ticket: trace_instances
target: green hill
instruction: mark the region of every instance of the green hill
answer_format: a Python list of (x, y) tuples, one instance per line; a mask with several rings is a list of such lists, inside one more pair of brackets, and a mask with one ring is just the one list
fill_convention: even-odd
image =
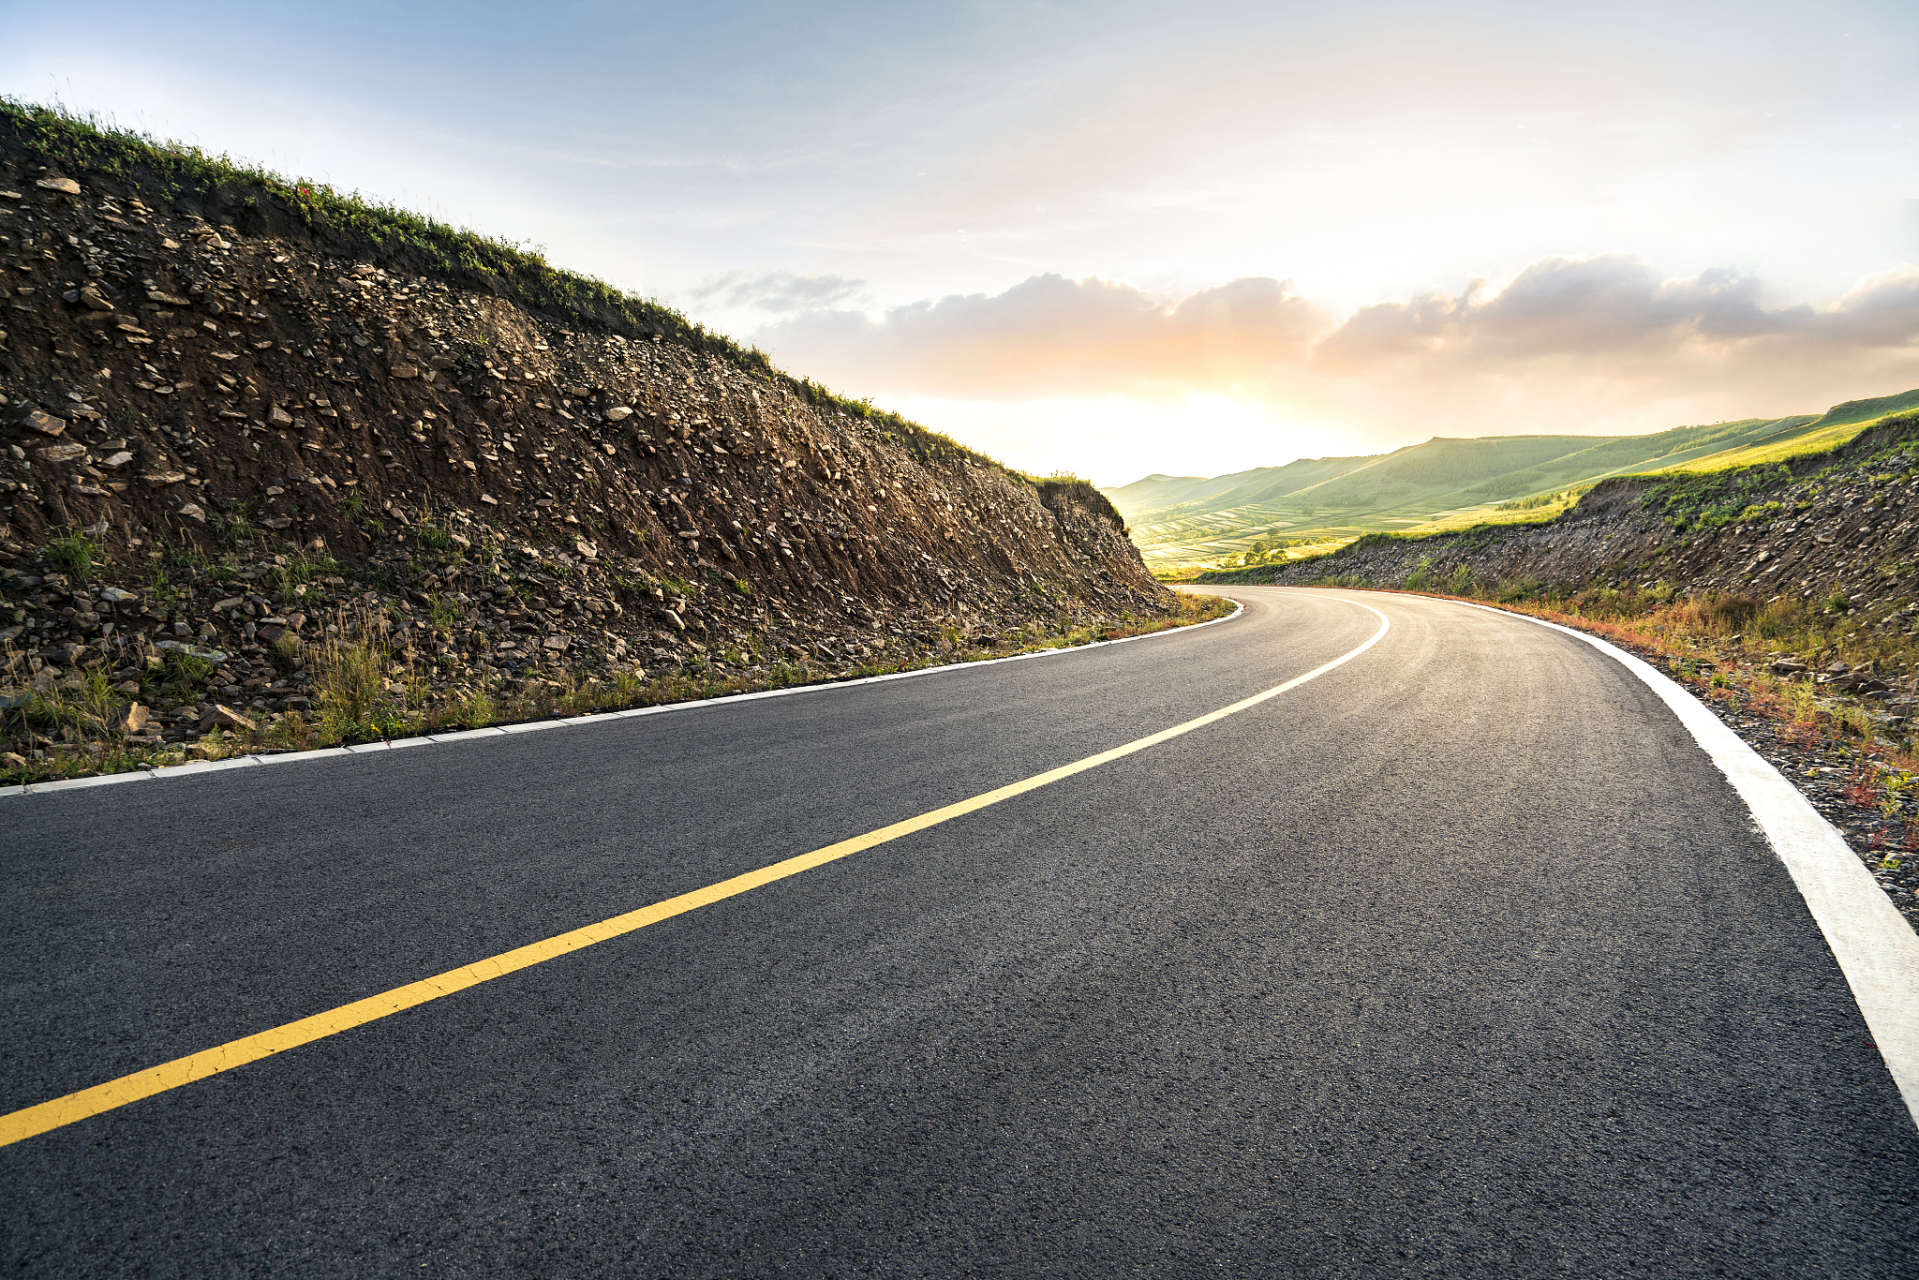
[(1104, 492), (1126, 518), (1149, 566), (1167, 574), (1250, 554), (1269, 559), (1328, 547), (1369, 532), (1435, 530), (1472, 523), (1549, 518), (1595, 482), (1610, 476), (1645, 472), (1719, 470), (1835, 447), (1892, 413), (1919, 407), (1919, 389), (1897, 395), (1847, 402), (1824, 413), (1681, 427), (1647, 435), (1607, 437), (1536, 435), (1431, 440), (1378, 456), (1308, 459), (1211, 478), (1155, 475)]

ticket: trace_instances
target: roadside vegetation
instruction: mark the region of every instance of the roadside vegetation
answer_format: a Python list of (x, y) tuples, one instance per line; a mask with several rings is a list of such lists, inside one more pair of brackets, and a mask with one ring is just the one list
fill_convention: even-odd
[[(129, 744), (128, 712), (138, 699), (169, 684), (192, 688), (213, 663), (188, 649), (172, 649), (139, 680), (116, 686), (105, 672), (93, 670), (0, 703), (0, 733), (45, 742), (45, 758), (0, 773), (0, 785), (162, 768), (188, 761), (302, 750), (700, 700), (780, 688), (822, 684), (1146, 635), (1214, 620), (1232, 612), (1231, 600), (1180, 594), (1167, 616), (1124, 616), (1115, 626), (1083, 627), (1067, 616), (990, 636), (949, 627), (928, 643), (875, 642), (878, 651), (850, 665), (830, 654), (804, 655), (778, 651), (761, 637), (718, 650), (689, 670), (652, 678), (630, 672), (474, 682), (453, 699), (428, 699), (425, 663), (405, 656), (391, 639), (393, 616), (360, 608), (339, 609), (316, 641), (285, 640), (275, 649), (278, 666), (312, 686), (311, 710), (292, 712), (260, 730), (216, 731), (191, 745), (154, 747)], [(0, 685), (32, 688), (22, 654), (9, 646), (0, 653)]]

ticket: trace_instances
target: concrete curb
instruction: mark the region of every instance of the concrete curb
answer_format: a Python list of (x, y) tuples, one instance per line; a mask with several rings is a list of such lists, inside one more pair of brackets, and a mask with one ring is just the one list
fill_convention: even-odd
[(559, 719), (534, 721), (330, 748), (239, 757), (50, 782), (0, 787), (0, 799), (123, 783), (168, 779), (242, 767), (304, 762), (546, 730), (608, 723), (630, 718), (697, 710), (763, 699), (810, 694), (1049, 657), (1069, 655), (1125, 643), (1181, 635), (1236, 619), (1245, 607), (1237, 601), (1234, 611), (1223, 618), (1146, 634), (972, 662), (955, 663), (869, 677), (774, 689)]

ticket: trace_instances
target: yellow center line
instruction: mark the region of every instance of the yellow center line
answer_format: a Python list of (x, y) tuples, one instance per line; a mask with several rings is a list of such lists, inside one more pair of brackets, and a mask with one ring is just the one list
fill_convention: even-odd
[(1176, 726), (958, 802), (647, 906), (366, 998), (1, 1116), (0, 1146), (5, 1146), (318, 1040), (701, 908), (1000, 803), (1183, 735), (1263, 703), (1347, 663), (1379, 643), (1391, 627), (1385, 615), (1369, 605), (1359, 605), (1380, 618), (1381, 627), (1367, 642), (1329, 663), (1248, 698)]

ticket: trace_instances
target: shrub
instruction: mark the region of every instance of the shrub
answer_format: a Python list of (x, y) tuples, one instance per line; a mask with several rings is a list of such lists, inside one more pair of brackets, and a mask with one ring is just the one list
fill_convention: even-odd
[(228, 502), (223, 509), (213, 516), (214, 531), (228, 547), (236, 551), (244, 547), (251, 541), (256, 529), (250, 517), (249, 504), (243, 500)]
[(1709, 624), (1713, 629), (1728, 632), (1744, 630), (1761, 611), (1762, 603), (1743, 593), (1714, 598), (1706, 608)]
[(96, 562), (104, 562), (101, 544), (93, 538), (78, 530), (69, 530), (51, 540), (47, 548), (48, 558), (68, 572), (77, 581), (87, 581)]
[(416, 528), (416, 536), (421, 545), (437, 550), (445, 550), (452, 545), (451, 532), (429, 506), (424, 506)]
[(382, 638), (385, 619), (373, 611), (341, 616), (336, 630), (325, 638), (311, 664), (323, 738), (334, 741), (361, 734), (390, 732), (396, 714), (386, 689), (391, 657)]

